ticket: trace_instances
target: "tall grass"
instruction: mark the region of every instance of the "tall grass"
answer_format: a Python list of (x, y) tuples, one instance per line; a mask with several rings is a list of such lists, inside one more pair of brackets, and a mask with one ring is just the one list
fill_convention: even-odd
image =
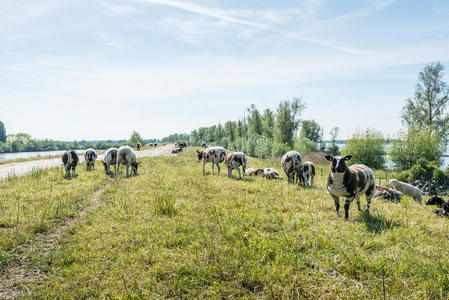
[[(349, 221), (336, 216), (334, 203), (324, 190), (327, 170), (316, 178), (317, 187), (306, 189), (281, 181), (268, 181), (262, 178), (248, 178), (244, 181), (228, 178), (223, 168), (220, 176), (212, 176), (208, 165), (208, 174), (203, 176), (192, 148), (175, 157), (144, 158), (137, 177), (116, 179), (100, 198), (103, 203), (82, 222), (76, 223), (64, 237), (60, 245), (36, 265), (47, 275), (43, 281), (30, 286), (34, 297), (65, 298), (103, 297), (168, 298), (395, 298), (445, 298), (449, 297), (448, 220), (434, 215), (430, 207), (421, 206), (406, 197), (398, 205), (377, 199), (372, 202), (371, 213), (358, 212), (355, 204), (351, 205)], [(249, 159), (249, 167), (273, 167), (282, 170), (276, 161)], [(80, 185), (89, 185), (82, 178), (88, 174), (79, 174)], [(58, 195), (60, 186), (54, 185), (52, 195)], [(95, 179), (110, 180), (102, 175)], [(49, 188), (45, 200), (50, 195)]]

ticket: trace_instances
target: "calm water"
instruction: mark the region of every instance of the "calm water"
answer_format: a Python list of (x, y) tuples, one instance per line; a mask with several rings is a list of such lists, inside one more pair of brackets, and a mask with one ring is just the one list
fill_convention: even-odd
[[(0, 153), (0, 161), (1, 161), (26, 158), (43, 156), (54, 155), (61, 155), (66, 151), (64, 150), (60, 150), (56, 151), (43, 151), (27, 152), (7, 153)], [(77, 153), (84, 153), (85, 150), (77, 150)]]

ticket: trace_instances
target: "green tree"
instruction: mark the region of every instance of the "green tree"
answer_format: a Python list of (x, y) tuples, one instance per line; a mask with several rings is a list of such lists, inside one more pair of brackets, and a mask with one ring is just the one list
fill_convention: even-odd
[(444, 66), (439, 62), (426, 65), (423, 70), (419, 73), (415, 90), (415, 94), (413, 98), (408, 98), (404, 107), (401, 115), (403, 122), (408, 128), (413, 127), (417, 129), (437, 130), (442, 137), (447, 137), (449, 132), (449, 114), (446, 112), (449, 99), (449, 89), (447, 83), (443, 81), (444, 71)]
[(253, 134), (262, 135), (262, 117), (260, 113), (257, 109), (253, 103), (247, 110), (249, 115), (247, 116), (248, 128), (249, 134)]
[[(143, 146), (144, 144), (144, 143), (143, 139), (137, 131), (133, 130), (133, 131), (129, 140), (129, 144), (132, 146), (135, 146), (139, 141)], [(173, 142), (175, 142), (174, 140)]]
[(342, 152), (342, 155), (353, 155), (350, 162), (353, 164), (365, 164), (371, 168), (378, 169), (383, 169), (385, 165), (385, 155), (384, 142), (385, 140), (381, 132), (376, 131), (371, 129), (369, 129), (364, 132), (356, 132), (349, 141), (346, 142), (345, 147)]
[(445, 151), (445, 139), (435, 130), (417, 129), (411, 126), (406, 133), (401, 132), (398, 139), (393, 141), (389, 153), (391, 159), (397, 168), (402, 169), (408, 169), (417, 164), (422, 164), (419, 162), (428, 162), (426, 163), (436, 162), (437, 166), (441, 164), (441, 158)]
[(262, 131), (263, 136), (268, 137), (266, 138), (272, 139), (273, 137), (274, 130), (275, 124), (275, 118), (274, 113), (273, 111), (269, 109), (265, 109), (262, 118), (262, 125), (263, 133)]
[(4, 125), (3, 122), (0, 121), (0, 142), (1, 142), (5, 143), (6, 141), (6, 130)]
[(305, 103), (303, 103), (301, 98), (295, 98), (290, 101), (282, 101), (279, 105), (277, 109), (277, 116), (275, 130), (275, 141), (279, 144), (285, 144), (292, 148), (294, 144), (294, 137), (298, 129), (300, 122), (299, 118), (303, 111), (306, 107)]
[(318, 143), (320, 139), (321, 127), (316, 121), (312, 120), (304, 120), (302, 123), (300, 134), (301, 137), (305, 137), (312, 141), (316, 143)]

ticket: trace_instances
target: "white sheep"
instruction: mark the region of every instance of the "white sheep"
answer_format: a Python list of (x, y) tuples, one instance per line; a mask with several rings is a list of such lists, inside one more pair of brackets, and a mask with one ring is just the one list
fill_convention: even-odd
[(407, 183), (401, 182), (395, 179), (391, 179), (389, 182), (389, 187), (392, 187), (393, 189), (413, 198), (418, 203), (422, 204), (422, 196), (421, 192), (418, 188)]
[(117, 167), (116, 176), (119, 172), (119, 167), (122, 162), (126, 165), (126, 177), (130, 176), (129, 175), (129, 167), (131, 167), (131, 175), (137, 175), (137, 170), (139, 163), (137, 161), (136, 155), (134, 151), (131, 147), (127, 146), (123, 146), (118, 149), (117, 158)]

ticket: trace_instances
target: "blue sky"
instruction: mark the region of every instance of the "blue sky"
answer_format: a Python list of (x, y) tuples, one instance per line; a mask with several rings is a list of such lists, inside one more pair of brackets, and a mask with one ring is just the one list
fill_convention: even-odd
[[(5, 123), (8, 133), (26, 132), (35, 137), (67, 140), (128, 138), (132, 130), (137, 130), (145, 138), (162, 137), (174, 132), (189, 132), (196, 128), (240, 118), (252, 102), (260, 109), (275, 108), (280, 101), (300, 96), (308, 104), (303, 119), (314, 119), (324, 127), (326, 137), (332, 126), (340, 126), (342, 138), (348, 138), (357, 129), (375, 128), (392, 137), (401, 129), (400, 112), (406, 98), (412, 96), (418, 73), (427, 62), (440, 61), (449, 69), (449, 1), (387, 0), (332, 1), (318, 0), (291, 1), (233, 0), (123, 0), (111, 1), (61, 0), (0, 0), (0, 119)], [(445, 78), (449, 82), (448, 69)]]

